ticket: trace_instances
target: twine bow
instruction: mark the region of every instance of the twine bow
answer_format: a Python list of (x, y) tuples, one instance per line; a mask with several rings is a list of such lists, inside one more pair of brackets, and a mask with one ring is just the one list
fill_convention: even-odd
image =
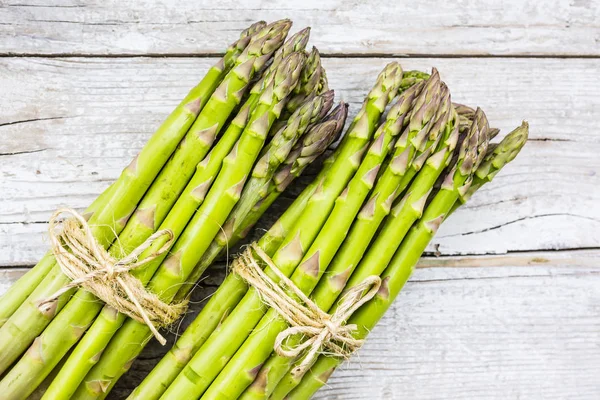
[[(156, 329), (174, 323), (185, 310), (186, 303), (166, 304), (155, 294), (148, 291), (140, 280), (128, 273), (145, 265), (167, 252), (175, 239), (171, 230), (160, 230), (153, 234), (143, 243), (123, 258), (118, 260), (111, 256), (108, 251), (97, 242), (87, 221), (77, 211), (67, 208), (56, 210), (49, 222), (49, 233), (53, 253), (62, 271), (72, 281), (50, 296), (41, 301), (38, 306), (43, 312), (52, 308), (52, 304), (62, 295), (73, 288), (82, 287), (118, 311), (148, 326), (152, 333), (162, 345), (167, 341)], [(156, 241), (163, 237), (169, 238), (160, 249), (142, 260), (137, 258)], [(59, 221), (60, 214), (71, 214), (70, 218)]]
[[(293, 376), (302, 376), (310, 367), (319, 354), (327, 352), (339, 357), (347, 358), (362, 346), (364, 341), (354, 338), (352, 334), (358, 327), (354, 324), (345, 325), (345, 321), (359, 308), (375, 296), (381, 284), (381, 279), (377, 276), (367, 277), (364, 281), (347, 291), (340, 300), (336, 311), (332, 314), (325, 313), (311, 300), (288, 278), (280, 271), (267, 254), (255, 244), (251, 244), (235, 261), (232, 266), (234, 272), (256, 289), (263, 302), (276, 311), (291, 326), (277, 336), (273, 349), (282, 357), (295, 358), (306, 352), (302, 360), (292, 371)], [(263, 270), (253, 256), (252, 250), (267, 264), (279, 279), (279, 283), (274, 282)], [(287, 339), (298, 334), (304, 335), (304, 341), (287, 348), (283, 345)]]

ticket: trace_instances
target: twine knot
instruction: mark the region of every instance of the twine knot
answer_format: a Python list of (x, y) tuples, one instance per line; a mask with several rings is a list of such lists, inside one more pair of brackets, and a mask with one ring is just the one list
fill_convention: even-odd
[[(374, 297), (380, 288), (381, 280), (379, 276), (371, 276), (349, 290), (342, 296), (334, 313), (329, 314), (322, 310), (287, 277), (282, 273), (267, 254), (257, 244), (252, 244), (234, 261), (232, 267), (233, 271), (257, 291), (262, 301), (277, 312), (290, 326), (278, 335), (273, 348), (278, 355), (289, 358), (296, 358), (305, 353), (303, 360), (291, 371), (294, 376), (302, 376), (310, 367), (319, 354), (329, 354), (347, 359), (362, 346), (364, 341), (354, 338), (353, 334), (357, 329), (356, 324), (345, 324), (348, 318), (359, 308)], [(278, 284), (263, 270), (255, 258), (253, 252), (265, 263), (269, 266), (278, 279)], [(286, 341), (296, 335), (302, 335), (303, 340), (289, 346), (285, 345)]]
[[(116, 259), (96, 240), (86, 219), (73, 209), (63, 208), (56, 211), (49, 220), (49, 233), (53, 253), (62, 271), (71, 281), (51, 296), (41, 301), (38, 306), (43, 311), (50, 308), (59, 297), (73, 288), (80, 287), (90, 292), (117, 311), (146, 325), (161, 344), (165, 344), (166, 340), (157, 329), (173, 324), (186, 309), (186, 303), (168, 304), (164, 302), (155, 294), (148, 291), (139, 279), (130, 274), (130, 271), (137, 269), (149, 263), (168, 251), (174, 240), (174, 233), (168, 229), (157, 231), (139, 246), (121, 259)], [(164, 237), (168, 238), (159, 250), (140, 260), (139, 256), (160, 239)], [(60, 219), (60, 214), (69, 214), (70, 218)]]

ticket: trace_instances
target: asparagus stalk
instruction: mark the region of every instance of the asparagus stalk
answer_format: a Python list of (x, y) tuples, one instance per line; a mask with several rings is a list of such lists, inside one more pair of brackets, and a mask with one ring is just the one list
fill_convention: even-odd
[[(216, 135), (239, 100), (253, 73), (263, 65), (267, 58), (282, 41), (289, 28), (289, 23), (285, 21), (262, 30), (237, 59), (235, 68), (227, 76), (211, 98), (191, 128), (189, 133), (161, 172), (142, 202), (138, 211), (127, 224), (133, 228), (122, 231), (125, 235), (118, 241), (119, 245), (111, 248), (112, 255), (118, 257), (136, 247), (154, 232), (156, 225), (160, 224), (190, 178), (196, 165), (208, 151)], [(32, 365), (36, 360), (27, 355), (10, 372), (10, 386), (15, 392), (32, 390), (54, 366), (78, 339), (100, 310), (102, 305), (91, 293), (81, 289), (49, 326), (43, 334), (36, 339), (38, 346), (44, 346), (43, 363), (37, 362), (35, 369)], [(56, 284), (67, 278), (58, 277)], [(38, 332), (27, 331), (30, 336)], [(56, 343), (55, 337), (64, 339)], [(74, 334), (71, 327), (77, 327)], [(43, 328), (42, 323), (37, 326)]]
[[(234, 288), (225, 292), (225, 298), (212, 300), (206, 307), (202, 314), (204, 318), (196, 318), (165, 356), (128, 398), (134, 399), (157, 399), (170, 384), (210, 333), (225, 316), (226, 310), (242, 298), (244, 291), (243, 289)], [(306, 157), (314, 157), (316, 152), (323, 152), (326, 147), (326, 142), (330, 143), (339, 132), (335, 121), (328, 121), (316, 125), (308, 132), (304, 138), (290, 154), (285, 163), (295, 163), (289, 159), (297, 160), (302, 157), (301, 153), (304, 148), (311, 153)], [(184, 286), (180, 290), (175, 298), (185, 298), (193, 286)], [(206, 262), (209, 266), (212, 260), (205, 261), (206, 253), (193, 273), (196, 277), (196, 270), (203, 270), (201, 263)], [(322, 143), (321, 148), (317, 149), (312, 145), (316, 142)], [(208, 309), (215, 306), (219, 309), (213, 309), (211, 313)], [(301, 167), (299, 171), (293, 170), (298, 174), (305, 168)], [(216, 255), (221, 250), (220, 246), (216, 249)], [(319, 139), (328, 138), (327, 140), (315, 140), (314, 136)], [(216, 244), (216, 239), (207, 252)], [(215, 296), (219, 296), (219, 292)]]
[[(262, 237), (260, 243), (262, 249), (271, 257), (282, 243), (286, 236), (291, 230), (298, 219), (304, 210), (309, 200), (313, 195), (318, 187), (322, 186), (325, 176), (321, 171), (315, 180), (303, 190), (293, 203), (286, 211), (271, 227)], [(337, 108), (328, 118), (328, 120), (336, 121), (336, 131), (339, 132), (343, 129), (348, 111), (348, 106), (344, 105)], [(282, 185), (285, 181), (281, 180), (277, 185), (284, 189)]]
[[(460, 196), (467, 191), (472, 180), (474, 173), (486, 152), (488, 136), (486, 127), (481, 127), (475, 122), (469, 135), (463, 142), (456, 165), (448, 174), (440, 190), (433, 198), (418, 223), (412, 228), (382, 275), (383, 283), (376, 297), (362, 307), (349, 319), (348, 323), (357, 325), (358, 329), (355, 336), (363, 339), (376, 324), (395, 299), (406, 282), (424, 250)], [(336, 358), (321, 356), (310, 372), (294, 390), (287, 395), (286, 399), (306, 399), (311, 397), (327, 380), (341, 360)], [(483, 114), (478, 110), (478, 114)]]
[[(339, 158), (331, 165), (330, 174), (324, 175), (322, 185), (314, 193), (294, 227), (273, 256), (273, 260), (280, 268), (283, 274), (289, 276), (303, 257), (303, 249), (308, 248), (333, 207), (334, 202), (356, 170), (378, 122), (388, 102), (394, 97), (401, 79), (401, 69), (397, 63), (391, 63), (382, 72), (375, 86), (371, 91), (363, 108), (352, 125), (349, 133), (350, 139), (345, 142)], [(181, 395), (198, 397), (203, 393), (243, 342), (249, 333), (265, 314), (266, 310), (255, 290), (250, 289), (232, 313), (207, 340), (163, 395), (164, 398), (176, 398)], [(268, 267), (266, 272), (276, 279)], [(264, 236), (259, 243), (262, 248)], [(205, 360), (212, 360), (210, 364)]]
[[(173, 248), (171, 254), (162, 265), (149, 283), (149, 289), (158, 295), (164, 301), (171, 301), (182, 283), (186, 280), (199, 258), (206, 249), (231, 210), (238, 200), (248, 174), (263, 145), (267, 134), (273, 122), (279, 115), (289, 93), (296, 84), (304, 61), (302, 53), (294, 53), (283, 61), (276, 71), (273, 81), (264, 91), (247, 127), (231, 152), (223, 161), (223, 165), (220, 172), (202, 204)], [(112, 340), (103, 358), (91, 369), (75, 395), (86, 398), (104, 398), (118, 379), (126, 370), (129, 361), (133, 360), (151, 337), (148, 327), (133, 320), (128, 320)]]
[[(252, 178), (248, 185), (255, 187), (255, 191), (249, 192), (253, 197), (247, 201), (241, 201), (232, 212), (227, 222), (214, 240), (220, 245), (224, 246), (228, 244), (228, 239), (232, 234), (233, 229), (239, 230), (239, 224), (244, 221), (250, 210), (253, 207), (267, 196), (270, 185), (269, 184), (278, 173), (277, 169), (286, 160), (292, 151), (297, 158), (301, 155), (295, 153), (303, 148), (308, 152), (312, 150), (304, 140), (300, 146), (292, 148), (295, 144), (290, 141), (286, 147), (277, 152), (273, 152), (271, 156), (268, 150), (254, 169)], [(321, 108), (320, 117), (328, 112), (331, 107), (333, 99), (333, 92), (325, 92), (323, 96), (315, 97), (319, 101), (324, 100), (326, 107)], [(292, 114), (286, 127), (282, 128), (282, 132), (291, 129), (296, 129), (289, 123), (301, 123), (301, 121), (294, 119)], [(313, 100), (309, 99), (303, 107), (310, 107)], [(329, 135), (324, 135), (318, 139), (325, 140)], [(270, 165), (270, 168), (265, 168), (264, 165)], [(318, 150), (318, 142), (316, 146)]]
[[(280, 129), (266, 149), (265, 153), (254, 168), (247, 186), (252, 189), (243, 194), (241, 199), (232, 212), (229, 218), (229, 223), (225, 224), (216, 239), (223, 245), (226, 245), (226, 239), (223, 240), (220, 236), (233, 228), (244, 219), (252, 207), (262, 198), (266, 197), (266, 190), (277, 169), (286, 159), (299, 138), (308, 130), (309, 124), (323, 117), (330, 110), (333, 100), (333, 92), (330, 91), (321, 96), (309, 98), (307, 102), (291, 116), (286, 125)], [(315, 110), (318, 115), (313, 115), (309, 110)], [(294, 137), (286, 137), (286, 135), (294, 135)]]
[[(212, 93), (227, 73), (233, 66), (237, 58), (248, 44), (250, 37), (265, 25), (263, 20), (252, 25), (241, 33), (240, 38), (228, 48), (223, 58), (209, 70), (201, 82), (193, 88), (157, 131), (146, 146), (145, 151), (137, 157), (136, 170), (125, 170), (117, 182), (110, 186), (84, 213), (89, 218), (109, 205), (113, 207), (131, 197), (131, 201), (123, 203), (124, 209), (129, 204), (137, 203), (147, 187), (154, 178), (172, 151), (194, 121)], [(55, 258), (49, 251), (39, 263), (13, 285), (0, 299), (0, 328), (12, 316), (34, 290), (42, 281), (55, 265)], [(119, 209), (114, 209), (110, 219), (96, 218), (93, 221), (99, 224), (118, 229), (120, 224), (115, 222), (122, 218), (118, 215)], [(160, 156), (147, 163), (146, 156), (155, 150)], [(143, 185), (134, 187), (130, 185), (139, 183)], [(127, 216), (127, 209), (123, 215)]]
[[(162, 166), (160, 162), (156, 164), (158, 154), (158, 161), (162, 156), (165, 160), (169, 154), (163, 148), (164, 139), (158, 136), (156, 140), (151, 140), (123, 174), (117, 183), (122, 182), (119, 187), (113, 186), (113, 201), (94, 214), (90, 221), (94, 233), (99, 242), (106, 247), (113, 241), (113, 233), (122, 231), (139, 199), (156, 175), (152, 174), (143, 180), (135, 178), (140, 164), (152, 164), (152, 168), (145, 168), (145, 170), (152, 169), (158, 172), (157, 165)], [(23, 351), (44, 328), (68, 300), (70, 293), (66, 294), (59, 299), (42, 310), (38, 307), (37, 300), (46, 298), (54, 293), (68, 282), (68, 278), (62, 274), (58, 266), (54, 265), (52, 270), (30, 297), (11, 318), (5, 327), (0, 332), (3, 343), (7, 348), (3, 350), (0, 359), (0, 371), (4, 371)], [(202, 115), (211, 114), (211, 106), (207, 104), (191, 129), (195, 126), (201, 126)], [(117, 192), (126, 193), (135, 188), (136, 195), (124, 200)], [(196, 115), (188, 113), (186, 117), (191, 123)], [(189, 125), (187, 121), (180, 131), (187, 130)], [(184, 113), (188, 106), (180, 107), (180, 114)], [(191, 103), (197, 108), (200, 98)], [(107, 223), (115, 219), (116, 223)], [(123, 200), (119, 203), (114, 198)], [(174, 117), (182, 119), (182, 115)], [(168, 136), (167, 139), (174, 139)], [(180, 134), (177, 139), (181, 138)]]

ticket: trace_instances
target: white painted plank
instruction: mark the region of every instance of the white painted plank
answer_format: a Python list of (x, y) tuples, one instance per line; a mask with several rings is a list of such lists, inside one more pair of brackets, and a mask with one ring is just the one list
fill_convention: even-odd
[(457, 3), (431, 0), (407, 3), (373, 0), (366, 2), (331, 0), (311, 0), (292, 2), (283, 0), (213, 1), (142, 0), (125, 2), (115, 0), (4, 0), (0, 9), (0, 54), (203, 54), (221, 52), (237, 33), (251, 22), (262, 19), (269, 21), (286, 17), (293, 19), (298, 27), (313, 26), (313, 43), (326, 53), (349, 54), (543, 54), (598, 55), (600, 6), (595, 0), (494, 1), (466, 0)]
[(597, 399), (600, 395), (598, 376), (600, 369), (600, 280), (599, 269), (587, 270), (531, 267), (527, 268), (483, 268), (485, 275), (472, 279), (472, 269), (444, 269), (445, 277), (430, 269), (418, 270), (390, 311), (371, 334), (365, 346), (351, 362), (336, 372), (315, 399), (386, 399)]
[[(424, 258), (413, 277), (386, 316), (372, 333), (364, 347), (351, 363), (335, 373), (326, 388), (315, 398), (348, 400), (441, 399), (597, 399), (600, 395), (600, 386), (597, 380), (600, 363), (600, 277), (599, 251), (574, 251), (511, 254), (506, 256)], [(153, 341), (112, 393), (114, 399), (124, 398), (147, 373), (168, 348)], [(213, 275), (202, 283), (206, 286), (195, 293), (195, 300), (201, 300), (215, 289), (223, 277), (222, 268), (208, 272)], [(25, 270), (0, 270), (0, 293)], [(183, 326), (191, 321), (202, 305), (194, 302)]]
[[(0, 231), (0, 265), (33, 264), (45, 251), (45, 222), (53, 210), (64, 205), (83, 209), (120, 172), (170, 110), (202, 74), (212, 60), (183, 58), (163, 59), (70, 58), (66, 59), (0, 58), (0, 87), (4, 88), (0, 101)], [(518, 250), (562, 249), (598, 247), (600, 243), (600, 160), (600, 134), (596, 128), (600, 123), (600, 82), (596, 78), (600, 72), (600, 65), (595, 60), (515, 59), (408, 59), (403, 61), (406, 68), (429, 68), (436, 65), (452, 89), (454, 100), (484, 107), (493, 125), (506, 130), (518, 125), (521, 117), (530, 120), (532, 139), (518, 159), (472, 199), (469, 205), (455, 214), (439, 233), (434, 245), (443, 254), (495, 253)], [(386, 59), (325, 59), (332, 87), (337, 89), (338, 97), (350, 101), (353, 114)]]

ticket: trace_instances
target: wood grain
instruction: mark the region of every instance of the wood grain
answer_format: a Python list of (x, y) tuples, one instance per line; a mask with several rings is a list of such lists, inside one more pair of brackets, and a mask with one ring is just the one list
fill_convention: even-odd
[[(416, 2), (309, 0), (301, 2), (254, 0), (247, 1), (103, 0), (3, 0), (0, 6), (0, 267), (0, 294), (45, 252), (45, 222), (53, 210), (64, 205), (83, 209), (114, 179), (170, 111), (243, 27), (258, 19), (293, 18), (295, 30), (312, 25), (312, 43), (328, 56), (324, 60), (331, 83), (354, 113), (380, 68), (390, 59), (409, 54), (401, 63), (408, 69), (438, 67), (451, 88), (454, 101), (483, 106), (493, 124), (505, 132), (526, 118), (531, 124), (531, 138), (521, 156), (445, 224), (428, 251), (442, 257), (424, 257), (411, 281), (354, 361), (337, 372), (316, 399), (370, 400), (411, 399), (598, 399), (600, 362), (600, 136), (597, 127), (600, 123), (600, 25), (600, 2), (592, 0), (494, 1), (461, 0), (454, 2), (427, 0)], [(124, 399), (168, 348), (151, 343), (109, 398)], [(223, 278), (223, 263), (214, 268), (196, 291), (193, 306), (179, 329), (185, 328)], [(278, 201), (259, 225), (267, 228), (315, 173), (314, 169)]]
[[(4, 88), (0, 108), (0, 265), (31, 265), (45, 252), (45, 222), (53, 210), (64, 205), (83, 209), (116, 177), (166, 115), (213, 61), (209, 59), (172, 58), (78, 58), (56, 59), (34, 58), (0, 58), (0, 87)], [(600, 134), (596, 128), (600, 121), (600, 82), (596, 78), (600, 72), (600, 64), (593, 60), (577, 59), (412, 59), (403, 60), (405, 68), (427, 69), (436, 65), (452, 89), (453, 100), (484, 107), (493, 125), (506, 131), (519, 124), (522, 117), (531, 123), (531, 139), (520, 157), (479, 193), (443, 227), (430, 250), (446, 254), (500, 253), (508, 251), (589, 248), (600, 247), (600, 193), (597, 189), (600, 183)], [(355, 113), (361, 100), (387, 59), (329, 59), (325, 61), (332, 88), (337, 89), (338, 97), (351, 103), (351, 113)]]
[(418, 271), (388, 313), (370, 335), (366, 345), (350, 363), (335, 373), (328, 385), (316, 395), (315, 399), (478, 399), (596, 399), (600, 393), (597, 378), (600, 365), (598, 350), (600, 343), (600, 290), (600, 271), (596, 268), (588, 270), (538, 267), (520, 268), (502, 267), (479, 270), (482, 274), (472, 278), (473, 270), (458, 269), (444, 270), (446, 277), (427, 269)]
[[(600, 344), (600, 267), (597, 262), (600, 255), (598, 251), (515, 253), (508, 256), (493, 256), (425, 258), (393, 306), (370, 336), (365, 346), (353, 360), (334, 374), (329, 383), (315, 398), (348, 400), (357, 399), (382, 400), (405, 399), (518, 399), (597, 399), (600, 392), (597, 379), (600, 363), (598, 352)], [(168, 346), (162, 347), (153, 340), (111, 394), (112, 399), (125, 398), (165, 352), (175, 338), (172, 332)], [(223, 277), (222, 266), (212, 270), (195, 294), (191, 312), (177, 331), (184, 329), (202, 306), (201, 300), (212, 293)], [(24, 269), (0, 270), (0, 292), (22, 273)]]
[(238, 32), (253, 21), (263, 19), (269, 21), (287, 17), (294, 20), (297, 28), (312, 26), (314, 42), (324, 53), (375, 55), (379, 54), (526, 55), (598, 55), (600, 36), (600, 4), (593, 0), (495, 1), (462, 0), (458, 2), (444, 2), (429, 0), (408, 3), (374, 0), (367, 2), (332, 0), (312, 0), (293, 2), (283, 0), (213, 1), (142, 0), (133, 2), (112, 0), (5, 0), (0, 8), (0, 54), (93, 54), (97, 55), (114, 54), (212, 54), (222, 52), (226, 44), (234, 40)]

